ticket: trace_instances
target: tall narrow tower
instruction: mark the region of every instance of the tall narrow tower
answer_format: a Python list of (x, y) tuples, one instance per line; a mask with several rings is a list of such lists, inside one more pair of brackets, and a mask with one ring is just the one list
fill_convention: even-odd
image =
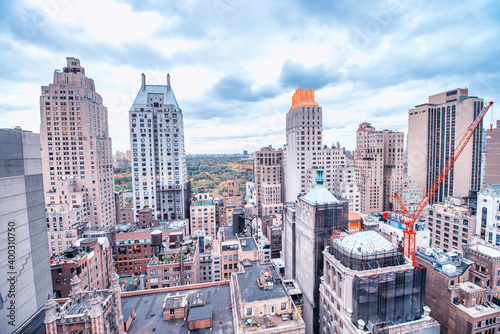
[(322, 147), (322, 109), (314, 99), (314, 90), (310, 89), (297, 89), (292, 99), (292, 105), (286, 116), (286, 143), (283, 150), (283, 159), (285, 194), (285, 202), (294, 202), (299, 194), (303, 195), (314, 186), (314, 180), (308, 178), (314, 177), (316, 173), (312, 173), (312, 167), (317, 165)]
[(132, 185), (134, 196), (134, 209), (135, 219), (138, 220), (138, 211), (146, 207), (152, 208), (155, 218), (165, 220), (185, 219), (189, 216), (190, 183), (187, 178), (187, 173), (183, 126), (183, 114), (178, 105), (170, 84), (170, 77), (167, 73), (167, 85), (146, 85), (146, 77), (142, 73), (142, 85), (129, 112), (131, 153)]
[[(79, 59), (67, 57), (67, 66), (61, 71), (55, 69), (53, 83), (41, 87), (40, 107), (41, 119), (41, 128), (40, 139), (42, 150), (43, 181), (46, 198), (49, 235), (49, 249), (51, 240), (57, 242), (60, 232), (69, 230), (81, 232), (85, 228), (109, 228), (114, 226), (116, 221), (114, 199), (114, 181), (112, 165), (112, 145), (108, 129), (108, 113), (101, 96), (96, 92), (94, 81), (85, 76), (85, 69), (81, 67)], [(71, 238), (61, 245), (55, 243), (52, 252), (64, 251), (77, 237), (76, 233), (71, 232)]]

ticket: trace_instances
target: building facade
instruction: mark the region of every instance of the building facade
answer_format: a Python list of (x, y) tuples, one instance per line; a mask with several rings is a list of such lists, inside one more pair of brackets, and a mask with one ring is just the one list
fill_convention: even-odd
[(430, 230), (430, 244), (445, 251), (457, 250), (460, 251), (465, 246), (471, 244), (476, 232), (477, 221), (473, 211), (466, 203), (466, 199), (452, 197), (444, 202), (431, 205), (426, 208), (425, 226)]
[[(478, 194), (477, 209), (477, 219), (475, 223), (475, 234), (479, 239), (484, 240), (488, 243), (493, 245), (500, 246), (500, 184), (491, 184)], [(474, 231), (473, 227), (472, 231)]]
[(260, 151), (256, 151), (254, 155), (254, 167), (253, 171), (254, 175), (253, 179), (255, 184), (258, 214), (261, 219), (267, 215), (273, 215), (277, 213), (281, 213), (283, 209), (283, 172), (282, 157), (283, 151), (280, 149), (274, 149), (271, 147), (263, 147)]
[(386, 130), (378, 131), (369, 123), (365, 122), (360, 124), (356, 134), (356, 147), (354, 161), (357, 182), (360, 194), (360, 205), (362, 213), (369, 214), (376, 212), (388, 211), (393, 209), (393, 197), (394, 193), (398, 193), (403, 186), (404, 158), (404, 133)]
[(45, 226), (45, 217), (42, 172), (39, 135), (28, 131), (4, 129), (0, 129), (0, 190), (0, 224), (3, 228), (0, 232), (0, 250), (3, 254), (0, 263), (0, 328), (6, 332), (13, 332), (42, 307), (46, 299), (47, 293), (52, 293), (52, 284), (50, 276), (50, 261), (47, 242), (47, 232)]
[(68, 248), (63, 254), (51, 257), (50, 266), (52, 277), (53, 293), (56, 298), (65, 298), (69, 296), (71, 291), (71, 279), (77, 276), (79, 279), (81, 291), (91, 291), (95, 289), (100, 290), (108, 288), (110, 284), (110, 275), (112, 264), (112, 249), (107, 238), (104, 237), (92, 238), (81, 239), (76, 242), (74, 247)]
[[(307, 192), (308, 176), (313, 172), (312, 167), (317, 165), (317, 160), (322, 148), (322, 109), (314, 99), (314, 90), (310, 89), (297, 89), (292, 98), (292, 105), (286, 116), (286, 142), (283, 149), (284, 186), (285, 202), (295, 202), (298, 196)], [(313, 179), (309, 182), (313, 183)]]
[(360, 211), (360, 196), (356, 179), (349, 176), (354, 174), (353, 166), (348, 160), (347, 155), (344, 148), (323, 146), (322, 135), (322, 109), (314, 99), (314, 90), (297, 89), (292, 99), (292, 106), (286, 116), (286, 142), (283, 148), (284, 201), (292, 203), (296, 201), (299, 196), (303, 196), (315, 186), (316, 168), (323, 167), (325, 179), (324, 186), (335, 196), (348, 199), (351, 210)]
[(183, 116), (170, 85), (170, 76), (167, 74), (167, 85), (147, 85), (145, 75), (142, 73), (142, 85), (129, 112), (132, 180), (135, 219), (138, 219), (138, 211), (146, 207), (152, 208), (155, 219), (168, 220), (173, 220), (189, 218), (190, 183), (187, 178), (187, 172), (184, 139)]
[(210, 236), (215, 239), (217, 235), (217, 229), (218, 223), (216, 217), (217, 209), (218, 209), (215, 201), (206, 188), (198, 188), (196, 193), (191, 200), (190, 207), (190, 230), (192, 235), (196, 231), (205, 231), (205, 235)]
[[(483, 107), (483, 99), (467, 95), (469, 90), (460, 88), (430, 96), (427, 102), (409, 110), (408, 137), (408, 174), (411, 179), (415, 180), (425, 193), (432, 186), (447, 160), (451, 157), (463, 134), (467, 128), (473, 121)], [(441, 184), (431, 199), (430, 204), (442, 202), (449, 196), (464, 197), (469, 196), (469, 191), (481, 191), (481, 181), (483, 144), (482, 121), (478, 129), (474, 134)]]
[(114, 334), (124, 334), (124, 328), (121, 304), (121, 290), (117, 274), (112, 269), (111, 280), (111, 288), (102, 290), (84, 291), (80, 290), (80, 284), (78, 276), (73, 278), (71, 284), (72, 285), (70, 299), (59, 307), (57, 302), (49, 295), (44, 307), (45, 315), (44, 319), (45, 327), (45, 333), (49, 334), (70, 333), (78, 333), (101, 334), (105, 333)]
[(303, 293), (304, 301), (303, 315), (306, 326), (314, 332), (318, 332), (319, 320), (319, 293), (320, 279), (323, 268), (323, 250), (328, 244), (329, 238), (334, 230), (346, 231), (348, 222), (348, 203), (337, 199), (328, 191), (324, 185), (323, 171), (320, 167), (317, 171), (316, 186), (308, 193), (304, 197), (300, 197), (294, 204), (288, 204), (285, 208), (283, 221), (284, 227), (283, 234), (284, 242), (285, 279), (295, 279)]
[(500, 184), (500, 172), (497, 166), (500, 165), (500, 121), (497, 119), (495, 128), (488, 129), (486, 140), (486, 151), (485, 174), (485, 187), (486, 187), (492, 184)]
[(481, 244), (463, 246), (463, 257), (457, 252), (442, 252), (429, 249), (419, 249), (416, 253), (416, 265), (427, 269), (427, 289), (425, 302), (431, 309), (431, 316), (441, 324), (441, 333), (471, 334), (476, 333), (495, 333), (499, 331), (500, 323), (498, 319), (500, 315), (499, 297), (500, 285), (499, 265), (500, 251), (498, 247)]
[(162, 224), (158, 227), (116, 233), (115, 238), (115, 249), (113, 253), (115, 254), (116, 270), (120, 276), (138, 276), (146, 273), (146, 268), (153, 255), (152, 233), (155, 231), (161, 231), (161, 241), (172, 234), (179, 235), (179, 238), (183, 238), (187, 233), (186, 221), (175, 221), (167, 224)]
[(426, 287), (426, 268), (413, 268), (410, 262), (404, 257), (403, 253), (374, 231), (366, 231), (343, 237), (339, 234), (330, 239), (329, 246), (323, 251), (324, 257), (324, 274), (320, 289), (320, 324), (318, 333), (433, 333), (438, 334), (440, 330), (439, 323), (428, 316), (430, 310), (425, 307)]
[[(85, 192), (85, 207), (81, 210), (86, 227), (95, 228), (111, 228), (115, 226), (116, 218), (115, 213), (113, 163), (112, 150), (108, 127), (108, 113), (100, 94), (96, 92), (94, 81), (85, 75), (85, 69), (80, 66), (80, 62), (77, 58), (67, 57), (67, 65), (62, 71), (56, 70), (54, 74), (53, 83), (41, 87), (40, 107), (41, 119), (41, 128), (40, 139), (42, 150), (42, 161), (44, 188), (46, 192), (57, 192), (61, 180), (72, 178), (76, 192)], [(59, 217), (71, 219), (74, 225), (74, 219), (70, 218), (74, 203), (73, 198), (69, 198), (69, 193), (57, 198), (46, 207), (47, 212), (52, 212), (52, 205), (60, 213)]]

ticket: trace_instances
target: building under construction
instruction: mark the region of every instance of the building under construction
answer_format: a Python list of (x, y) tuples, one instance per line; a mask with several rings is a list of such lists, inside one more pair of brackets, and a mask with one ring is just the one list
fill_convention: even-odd
[(341, 328), (343, 333), (439, 333), (440, 325), (433, 319), (428, 316), (430, 309), (424, 305), (426, 284), (426, 269), (422, 267), (413, 268), (412, 264), (403, 254), (402, 249), (398, 249), (375, 231), (368, 231), (354, 234), (349, 236), (341, 237), (340, 233), (334, 234), (324, 252), (324, 274), (320, 289), (320, 333), (334, 333), (336, 328)]
[(318, 168), (315, 188), (294, 203), (288, 203), (285, 209), (283, 222), (284, 226), (284, 243), (283, 247), (285, 262), (285, 278), (295, 280), (303, 294), (304, 301), (303, 316), (308, 331), (318, 333), (319, 317), (319, 288), (323, 271), (323, 251), (328, 244), (329, 238), (333, 230), (341, 230), (345, 231), (348, 227), (348, 202), (337, 198), (328, 191), (324, 185), (323, 170)]

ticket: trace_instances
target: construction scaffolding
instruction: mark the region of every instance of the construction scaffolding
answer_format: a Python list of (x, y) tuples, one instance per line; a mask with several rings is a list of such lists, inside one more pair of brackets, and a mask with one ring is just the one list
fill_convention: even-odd
[(378, 268), (383, 268), (393, 266), (397, 266), (405, 264), (405, 260), (404, 255), (401, 249), (396, 249), (380, 251), (375, 253), (355, 252), (353, 250), (347, 251), (341, 248), (336, 241), (336, 238), (331, 238), (330, 241), (329, 253), (342, 263), (341, 264), (350, 269), (360, 271), (377, 269)]
[(425, 298), (426, 268), (418, 267), (413, 269), (397, 272), (388, 272), (371, 275), (366, 277), (356, 276), (353, 281), (353, 307), (352, 322), (356, 324), (361, 318), (374, 333), (384, 333), (388, 326), (416, 320), (422, 317)]

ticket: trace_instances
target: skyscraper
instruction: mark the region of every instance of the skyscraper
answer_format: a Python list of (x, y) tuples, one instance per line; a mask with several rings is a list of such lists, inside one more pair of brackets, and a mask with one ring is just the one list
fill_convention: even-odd
[(370, 123), (365, 122), (360, 124), (356, 134), (356, 140), (355, 161), (356, 175), (361, 198), (361, 212), (368, 214), (383, 211), (392, 210), (393, 198), (393, 194), (401, 189), (403, 185), (404, 163), (404, 133), (387, 130), (377, 131), (372, 127)]
[(187, 173), (183, 125), (183, 114), (178, 105), (170, 84), (170, 77), (167, 73), (167, 85), (146, 85), (146, 77), (142, 73), (142, 85), (130, 110), (130, 133), (132, 180), (132, 187), (134, 194), (134, 212), (136, 220), (138, 219), (138, 211), (145, 207), (151, 208), (155, 218), (165, 220), (183, 219), (189, 216), (190, 183), (187, 178)]
[[(408, 137), (408, 173), (411, 179), (415, 180), (425, 193), (433, 184), (448, 159), (452, 156), (455, 149), (465, 131), (483, 107), (483, 98), (468, 96), (468, 89), (455, 89), (449, 91), (430, 96), (427, 102), (409, 110)], [(469, 196), (469, 191), (479, 191), (481, 187), (483, 132), (482, 122), (479, 127), (436, 192), (431, 199), (430, 203), (443, 202), (448, 196)]]
[(0, 231), (0, 250), (2, 257), (0, 264), (0, 331), (7, 333), (12, 333), (44, 305), (48, 293), (52, 293), (52, 286), (50, 268), (50, 259), (47, 246), (47, 231), (45, 227), (45, 217), (39, 135), (28, 131), (4, 129), (0, 129), (0, 204), (0, 223), (2, 227)]
[[(100, 94), (96, 92), (94, 81), (85, 76), (85, 69), (81, 67), (79, 59), (67, 57), (67, 66), (61, 71), (55, 69), (53, 83), (41, 87), (40, 107), (41, 117), (41, 130), (40, 139), (42, 150), (42, 161), (44, 188), (48, 202), (46, 208), (48, 215), (47, 226), (49, 230), (49, 237), (69, 229), (80, 232), (86, 227), (95, 228), (107, 228), (115, 226), (114, 186), (112, 148), (108, 128), (108, 113)], [(76, 241), (76, 232), (72, 238)]]
[(313, 183), (312, 167), (316, 165), (322, 146), (322, 109), (314, 99), (314, 90), (310, 89), (297, 89), (292, 98), (292, 105), (286, 116), (286, 143), (283, 150), (283, 161), (285, 188), (285, 202), (294, 202), (299, 194), (305, 194), (307, 190), (307, 182)]

